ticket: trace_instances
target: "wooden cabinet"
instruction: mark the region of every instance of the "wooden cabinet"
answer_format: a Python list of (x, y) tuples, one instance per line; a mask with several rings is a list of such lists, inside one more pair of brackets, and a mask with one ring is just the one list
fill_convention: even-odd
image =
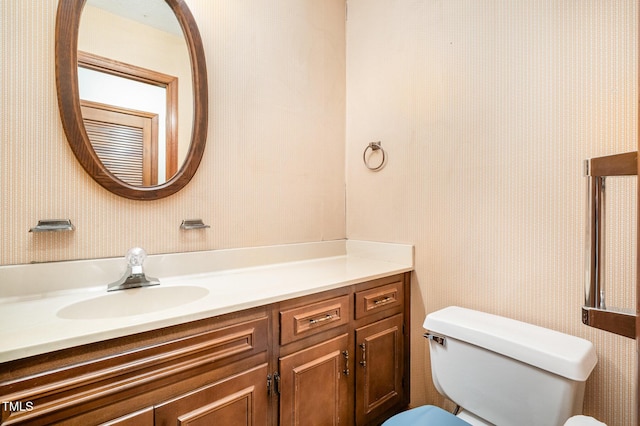
[(284, 303), (279, 312), (280, 326), (280, 353), (278, 372), (281, 382), (279, 390), (279, 425), (376, 425), (407, 406), (409, 401), (408, 380), (405, 374), (408, 370), (409, 339), (404, 336), (408, 329), (409, 275), (404, 274), (384, 278), (354, 286), (348, 294), (327, 293), (324, 299), (307, 297)]
[(392, 413), (408, 405), (409, 385), (408, 370), (409, 339), (404, 330), (409, 330), (409, 280), (406, 275), (389, 277), (359, 285), (354, 293), (355, 303), (355, 418), (358, 425), (378, 424)]
[(155, 407), (155, 424), (159, 426), (202, 426), (215, 424), (241, 426), (256, 426), (267, 425), (268, 410), (265, 382), (268, 372), (268, 366), (266, 363), (246, 371), (160, 404)]
[(350, 418), (350, 407), (348, 403), (349, 379), (348, 353), (349, 345), (349, 334), (342, 334), (340, 336), (280, 358), (279, 363), (280, 387), (280, 426), (299, 425), (320, 426), (327, 425), (348, 425)]
[[(70, 349), (4, 364), (0, 377), (0, 401), (30, 402), (31, 410), (3, 412), (3, 426), (18, 424), (39, 425), (62, 424), (66, 425), (127, 424), (146, 425), (149, 418), (148, 408), (224, 380), (237, 374), (268, 363), (268, 351), (269, 321), (264, 308), (219, 318), (204, 320)], [(266, 377), (259, 381), (263, 390)]]
[(97, 425), (126, 426), (227, 424), (232, 425), (376, 425), (408, 405), (408, 368), (409, 340), (405, 335), (409, 322), (409, 272), (238, 312), (4, 363), (0, 371), (1, 425)]
[(356, 329), (355, 333), (356, 341), (356, 365), (355, 369), (356, 387), (356, 424), (367, 424), (395, 405), (401, 404), (404, 396), (403, 382), (404, 378), (404, 351), (403, 314), (397, 314), (391, 317), (381, 320), (369, 325)]

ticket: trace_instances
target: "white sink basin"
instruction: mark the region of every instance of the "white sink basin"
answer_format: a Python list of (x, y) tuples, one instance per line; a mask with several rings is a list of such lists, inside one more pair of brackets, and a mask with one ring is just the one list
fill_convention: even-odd
[(57, 313), (58, 318), (69, 319), (99, 319), (124, 317), (150, 313), (172, 308), (198, 300), (206, 296), (209, 292), (206, 288), (195, 286), (177, 286), (169, 287), (155, 286), (153, 287), (139, 288), (123, 290), (107, 293), (97, 297), (77, 302), (60, 309)]

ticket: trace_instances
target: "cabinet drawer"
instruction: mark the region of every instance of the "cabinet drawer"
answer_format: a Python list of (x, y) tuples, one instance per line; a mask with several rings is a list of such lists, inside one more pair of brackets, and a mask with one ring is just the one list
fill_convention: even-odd
[(358, 292), (355, 293), (355, 318), (358, 319), (377, 312), (387, 309), (401, 307), (404, 301), (403, 286), (403, 281), (400, 280), (389, 284)]
[(280, 343), (283, 345), (332, 328), (348, 324), (350, 315), (349, 310), (349, 295), (342, 296), (311, 304), (291, 309), (285, 310), (280, 312)]

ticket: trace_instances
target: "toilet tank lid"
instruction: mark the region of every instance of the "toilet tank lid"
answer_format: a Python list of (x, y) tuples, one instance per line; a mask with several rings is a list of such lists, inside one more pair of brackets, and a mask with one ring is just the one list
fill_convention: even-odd
[(425, 329), (441, 335), (466, 342), (537, 367), (572, 380), (586, 381), (597, 362), (597, 356), (592, 343), (584, 339), (527, 323), (495, 315), (455, 306), (451, 306), (427, 315), (423, 325)]

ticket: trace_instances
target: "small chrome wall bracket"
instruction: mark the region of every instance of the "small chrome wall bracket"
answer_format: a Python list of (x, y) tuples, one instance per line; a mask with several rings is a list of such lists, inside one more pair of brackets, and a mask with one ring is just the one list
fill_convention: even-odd
[(50, 219), (46, 220), (39, 220), (37, 225), (29, 230), (29, 232), (39, 233), (40, 232), (51, 232), (70, 231), (74, 231), (75, 227), (69, 219), (55, 219), (53, 220)]
[[(365, 165), (369, 170), (374, 171), (378, 171), (383, 168), (386, 162), (386, 154), (384, 150), (381, 145), (380, 140), (375, 142), (370, 142), (363, 152), (363, 161)], [(373, 166), (369, 163), (371, 154), (375, 153), (375, 152), (379, 151), (382, 157), (380, 163), (377, 165), (373, 165)], [(368, 157), (369, 150), (371, 152)]]
[(443, 336), (438, 335), (430, 332), (424, 333), (424, 337), (434, 342), (439, 344), (444, 347), (446, 347), (446, 338)]
[(210, 225), (205, 225), (202, 219), (189, 219), (187, 220), (183, 220), (180, 226), (180, 229), (184, 230), (188, 230), (205, 229), (210, 228)]

